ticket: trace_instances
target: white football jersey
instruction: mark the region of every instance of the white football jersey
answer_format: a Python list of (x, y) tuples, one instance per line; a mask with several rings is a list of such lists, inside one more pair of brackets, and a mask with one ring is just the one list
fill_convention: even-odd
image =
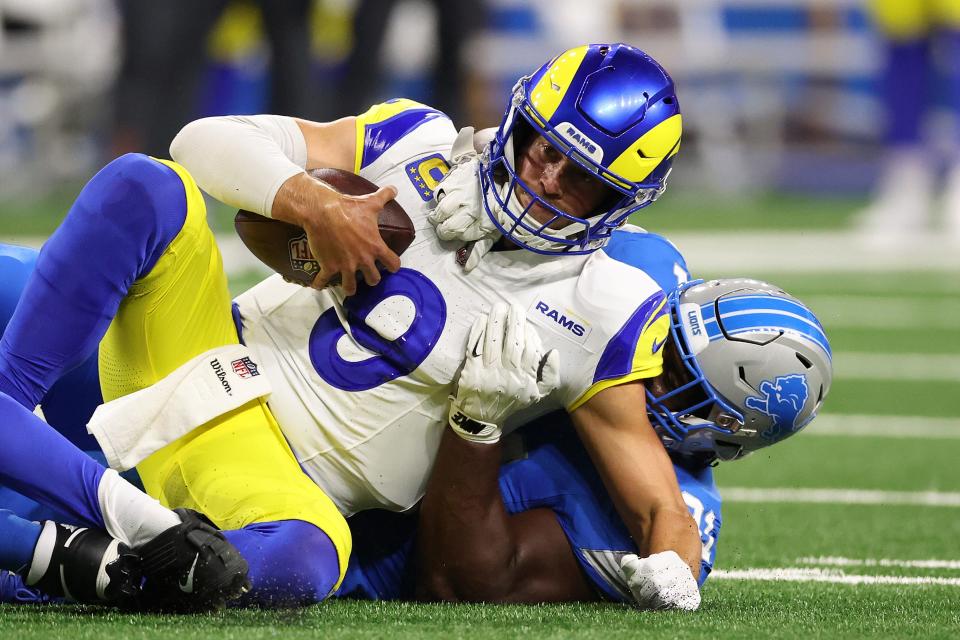
[(545, 256), (522, 250), (490, 252), (469, 275), (456, 260), (460, 244), (440, 241), (426, 218), (433, 189), (445, 171), (456, 132), (445, 115), (404, 99), (376, 106), (358, 119), (357, 173), (380, 185), (394, 184), (399, 190), (397, 200), (414, 222), (417, 237), (402, 257), (401, 271), (386, 275), (377, 287), (359, 286), (358, 294), (344, 300), (339, 289), (320, 291), (289, 284), (274, 275), (238, 298), (244, 339), (275, 388), (268, 402), (302, 468), (333, 500), (346, 516), (367, 508), (409, 509), (421, 498), (446, 421), (449, 400), (464, 354), (471, 324), (499, 300), (526, 308), (528, 321), (535, 324), (545, 348), (560, 351), (560, 387), (523, 418), (560, 408), (575, 409), (603, 388), (660, 374), (662, 363), (660, 349), (670, 328), (665, 295), (647, 274), (598, 251), (586, 256)]

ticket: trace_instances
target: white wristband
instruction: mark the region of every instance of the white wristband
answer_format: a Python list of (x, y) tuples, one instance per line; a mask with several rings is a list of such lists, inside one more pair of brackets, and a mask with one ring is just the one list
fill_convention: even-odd
[(306, 141), (294, 118), (272, 115), (232, 116), (206, 118), (192, 122), (184, 127), (171, 143), (170, 150), (171, 157), (188, 170), (203, 190), (228, 205), (270, 217), (276, 193), (288, 179), (304, 171), (307, 159)]

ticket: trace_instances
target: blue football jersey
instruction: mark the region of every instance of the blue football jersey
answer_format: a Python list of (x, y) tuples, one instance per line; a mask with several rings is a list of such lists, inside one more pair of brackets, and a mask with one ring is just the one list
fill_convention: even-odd
[(689, 280), (691, 277), (684, 258), (675, 245), (664, 237), (632, 225), (625, 225), (620, 229), (613, 233), (609, 242), (602, 250), (610, 257), (645, 271), (668, 294), (679, 285)]
[[(549, 417), (523, 429), (524, 457), (503, 467), (500, 476), (500, 486), (508, 512), (514, 513), (537, 508), (548, 508), (553, 511), (585, 573), (601, 594), (608, 599), (631, 602), (629, 589), (619, 570), (620, 559), (626, 554), (637, 553), (637, 548), (615, 508), (585, 450), (571, 427), (565, 424), (549, 424)], [(713, 566), (720, 523), (720, 500), (710, 468), (689, 469), (674, 464), (682, 495), (698, 525), (703, 549), (698, 583), (704, 583)]]

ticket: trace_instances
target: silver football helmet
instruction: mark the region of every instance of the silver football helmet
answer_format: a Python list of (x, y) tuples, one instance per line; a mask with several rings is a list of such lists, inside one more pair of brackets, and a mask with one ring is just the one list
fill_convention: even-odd
[(695, 281), (682, 285), (670, 295), (672, 319), (672, 349), (665, 352), (665, 367), (679, 368), (687, 379), (661, 395), (648, 388), (648, 412), (668, 451), (703, 461), (732, 460), (796, 434), (814, 418), (828, 392), (832, 378), (831, 350), (821, 323), (803, 303), (772, 284), (750, 279), (725, 279), (706, 282)]

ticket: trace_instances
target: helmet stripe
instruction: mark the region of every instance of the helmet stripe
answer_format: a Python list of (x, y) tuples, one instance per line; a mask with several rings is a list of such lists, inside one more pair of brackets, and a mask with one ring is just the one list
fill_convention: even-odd
[(639, 182), (646, 178), (666, 159), (675, 155), (679, 148), (682, 126), (682, 116), (678, 113), (657, 125), (634, 142), (618, 157), (608, 166), (609, 171), (628, 180)]
[[(827, 339), (822, 329), (811, 324), (808, 320), (787, 312), (779, 311), (760, 312), (756, 313), (746, 311), (722, 315), (724, 331), (729, 335), (737, 335), (749, 332), (784, 332), (802, 335), (822, 348), (828, 356), (832, 358), (832, 353)], [(705, 323), (711, 340), (719, 339), (722, 335), (714, 320), (713, 324)]]
[(537, 83), (530, 91), (530, 102), (543, 120), (550, 120), (560, 105), (570, 86), (575, 75), (588, 52), (589, 46), (585, 45), (567, 51), (554, 60), (550, 66), (543, 74)]
[(725, 315), (730, 312), (748, 310), (756, 311), (761, 309), (786, 311), (808, 319), (813, 324), (822, 329), (822, 325), (816, 317), (805, 305), (794, 299), (764, 294), (726, 297), (721, 299), (719, 303), (721, 314)]

